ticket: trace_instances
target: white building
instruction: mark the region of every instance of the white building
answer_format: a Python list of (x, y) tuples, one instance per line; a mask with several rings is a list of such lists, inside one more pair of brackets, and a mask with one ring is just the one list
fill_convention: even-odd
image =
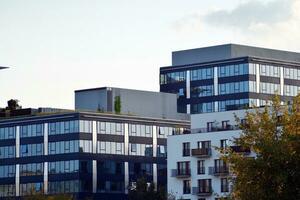
[[(228, 178), (229, 171), (228, 167), (220, 158), (220, 152), (215, 148), (229, 146), (237, 151), (241, 151), (241, 149), (233, 144), (233, 138), (238, 137), (241, 132), (236, 125), (234, 114), (236, 114), (241, 120), (245, 114), (245, 110), (237, 110), (235, 111), (231, 111), (212, 113), (191, 115), (192, 133), (190, 134), (169, 136), (168, 139), (167, 146), (169, 154), (167, 163), (168, 169), (168, 193), (174, 195), (176, 199), (205, 200), (213, 200), (227, 196), (231, 188), (227, 176)], [(251, 156), (249, 151), (245, 151), (241, 152)]]

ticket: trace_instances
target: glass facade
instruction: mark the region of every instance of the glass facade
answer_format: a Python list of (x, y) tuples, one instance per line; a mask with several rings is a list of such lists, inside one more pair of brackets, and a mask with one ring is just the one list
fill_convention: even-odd
[(184, 82), (186, 79), (186, 72), (184, 71), (180, 71), (182, 72), (174, 72), (163, 74), (161, 74), (160, 79), (160, 84), (167, 84), (180, 82)]
[(51, 135), (64, 134), (71, 133), (75, 133), (79, 132), (79, 121), (77, 120), (73, 121), (67, 121), (57, 122), (49, 123), (49, 127), (48, 134)]
[[(296, 96), (300, 90), (298, 80), (300, 80), (300, 70), (295, 67), (278, 64), (248, 63), (235, 63), (223, 65), (201, 66), (190, 66), (196, 69), (186, 69), (186, 72), (190, 71), (189, 90), (186, 88), (186, 84), (168, 86), (168, 82), (164, 82), (161, 85), (161, 92), (169, 92), (178, 94), (178, 102), (177, 111), (185, 113), (189, 111), (192, 114), (231, 110), (236, 109), (242, 109), (254, 105), (264, 106), (259, 102), (264, 102), (271, 98), (271, 95), (278, 94), (291, 97)], [(251, 93), (252, 97), (246, 98), (244, 93)], [(207, 102), (208, 97), (212, 97), (212, 102)], [(258, 101), (253, 104), (252, 99), (257, 99)], [(199, 80), (205, 80), (206, 82), (203, 81), (198, 83)], [(237, 94), (237, 96), (233, 96), (230, 94)], [(213, 73), (217, 72), (217, 76)], [(187, 109), (188, 104), (190, 109)], [(163, 75), (165, 72), (161, 72)], [(240, 95), (240, 99), (237, 97)]]
[(20, 137), (22, 138), (29, 137), (42, 136), (43, 134), (43, 124), (34, 124), (32, 125), (21, 126), (20, 129)]
[(35, 156), (39, 156), (43, 155), (43, 144), (41, 143), (39, 144), (25, 144), (20, 146), (20, 156), (23, 157)]
[(29, 163), (27, 164), (21, 164), (20, 167), (20, 176), (32, 176), (43, 175), (44, 168), (43, 167), (43, 163)]
[(106, 154), (117, 154), (121, 155), (124, 154), (124, 143), (118, 142), (101, 141), (97, 141), (97, 153)]
[(14, 158), (15, 156), (15, 146), (3, 146), (1, 147), (0, 148), (0, 159), (10, 158)]
[(15, 167), (16, 169), (15, 165), (2, 165), (4, 166), (0, 166), (0, 178), (2, 178), (15, 177)]
[(48, 174), (56, 174), (75, 173), (79, 172), (79, 160), (65, 160), (67, 161), (63, 161), (49, 162), (48, 165)]
[[(151, 182), (154, 176), (153, 163), (149, 163), (149, 158), (153, 157), (153, 141), (154, 133), (156, 133), (155, 138), (160, 138), (160, 142), (156, 147), (156, 156), (166, 158), (167, 154), (166, 139), (168, 135), (181, 134), (187, 129), (172, 125), (175, 127), (167, 126), (159, 126), (159, 124), (139, 123), (140, 119), (132, 123), (125, 122), (101, 121), (96, 120), (96, 129), (91, 126), (94, 124), (91, 120), (67, 120), (60, 116), (61, 122), (57, 119), (42, 123), (42, 120), (28, 124), (19, 123), (21, 124), (11, 127), (4, 127), (1, 123), (0, 134), (0, 140), (8, 140), (8, 144), (0, 143), (0, 197), (16, 196), (16, 188), (12, 181), (16, 183), (19, 176), (19, 196), (30, 195), (32, 192), (43, 193), (44, 189), (44, 175), (47, 174), (48, 194), (87, 192), (92, 194), (93, 184), (93, 163), (88, 154), (92, 154), (93, 150), (92, 146), (94, 137), (91, 131), (96, 130), (96, 156), (100, 158), (96, 158), (97, 180), (96, 187), (98, 193), (120, 193), (125, 194), (126, 187), (124, 177), (127, 175), (130, 181), (136, 181), (137, 177), (146, 175)], [(156, 173), (167, 175), (166, 163), (157, 164), (158, 168)], [(166, 185), (166, 179), (158, 179), (159, 185)], [(129, 165), (126, 171), (124, 158)], [(125, 149), (125, 141), (128, 141), (128, 149)], [(15, 164), (16, 156), (21, 163)], [(18, 129), (20, 139), (16, 138), (17, 134)], [(129, 131), (125, 136), (125, 130)], [(17, 148), (19, 150), (18, 155), (16, 153)], [(48, 133), (48, 138), (44, 135)], [(149, 157), (144, 160), (143, 157)], [(126, 150), (129, 155), (126, 155)], [(11, 181), (6, 183), (7, 180)]]
[(143, 125), (139, 124), (130, 124), (129, 127), (129, 134), (130, 136), (147, 137), (152, 137), (152, 126)]
[(0, 128), (0, 140), (13, 139), (15, 138), (15, 127), (7, 127), (3, 128)]
[(201, 80), (212, 79), (214, 76), (214, 70), (211, 66), (211, 68), (205, 68), (193, 70), (191, 70), (191, 81)]
[(249, 68), (254, 68), (254, 66), (250, 65), (250, 66), (246, 63), (244, 64), (239, 64), (223, 66), (218, 67), (218, 77), (226, 77), (242, 75), (246, 75), (250, 73), (254, 73), (254, 69), (249, 70), (251, 69)]

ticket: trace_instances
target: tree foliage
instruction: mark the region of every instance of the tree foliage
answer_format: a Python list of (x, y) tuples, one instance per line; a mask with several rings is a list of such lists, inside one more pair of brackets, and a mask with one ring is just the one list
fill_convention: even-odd
[(21, 108), (20, 104), (19, 106), (19, 101), (16, 99), (10, 99), (7, 103), (8, 106), (5, 108), (8, 110), (15, 110)]
[(167, 194), (164, 188), (159, 186), (158, 191), (155, 191), (155, 186), (153, 182), (148, 185), (146, 179), (143, 177), (138, 179), (136, 184), (136, 188), (131, 188), (130, 187), (128, 196), (129, 200), (166, 200), (167, 198)]
[(119, 96), (115, 96), (114, 103), (114, 107), (115, 113), (120, 114), (121, 112), (121, 97)]
[(295, 97), (292, 105), (281, 105), (279, 96), (275, 96), (270, 105), (263, 108), (257, 108), (247, 111), (245, 117), (246, 123), (241, 123), (240, 119), (235, 117), (242, 131), (240, 137), (234, 139), (234, 143), (244, 149), (250, 148), (256, 155), (253, 157), (248, 157), (228, 149), (222, 158), (230, 164), (230, 169), (232, 173), (232, 179), (234, 184), (233, 191), (231, 195), (231, 199), (244, 200), (300, 200), (300, 96)]

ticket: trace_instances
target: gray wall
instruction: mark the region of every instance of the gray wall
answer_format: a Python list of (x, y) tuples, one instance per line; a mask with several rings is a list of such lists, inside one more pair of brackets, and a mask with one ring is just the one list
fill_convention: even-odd
[(175, 94), (164, 93), (133, 90), (114, 88), (113, 91), (113, 95), (112, 99), (114, 100), (115, 96), (120, 96), (121, 100), (121, 112), (125, 114), (131, 114), (143, 116), (162, 118), (177, 118), (177, 95)]
[(82, 110), (97, 111), (98, 106), (105, 109), (102, 111), (114, 112), (114, 101), (116, 96), (120, 96), (121, 102), (121, 114), (129, 114), (139, 116), (158, 118), (179, 119), (188, 120), (189, 116), (181, 113), (177, 113), (177, 95), (175, 94), (156, 92), (143, 91), (118, 88), (99, 88), (99, 89), (76, 91), (75, 94), (75, 109)]
[(99, 110), (97, 109), (99, 108), (104, 111), (107, 111), (107, 91), (105, 90), (88, 90), (84, 91), (75, 91), (75, 109), (78, 110), (95, 111)]
[(198, 63), (214, 61), (227, 59), (241, 57), (249, 56), (265, 58), (295, 62), (300, 62), (300, 53), (271, 49), (255, 47), (241, 45), (231, 44), (227, 44), (223, 45), (216, 46), (185, 50), (172, 52), (172, 65), (181, 65)]

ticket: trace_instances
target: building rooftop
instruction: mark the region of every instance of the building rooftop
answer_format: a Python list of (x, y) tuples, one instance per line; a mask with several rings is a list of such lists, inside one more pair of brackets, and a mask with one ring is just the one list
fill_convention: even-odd
[(164, 92), (154, 91), (141, 90), (133, 89), (124, 88), (112, 87), (104, 86), (106, 87), (101, 87), (91, 88), (83, 89), (75, 90), (75, 93), (88, 91), (103, 90), (113, 90), (117, 89), (118, 90), (137, 92), (152, 93), (163, 93), (161, 94), (165, 93), (169, 95), (175, 95), (173, 94)]
[(175, 66), (181, 65), (201, 63), (221, 60), (225, 60), (234, 58), (245, 57), (253, 57), (269, 59), (276, 60), (300, 63), (300, 53), (289, 51), (272, 49), (257, 47), (235, 44), (225, 44), (221, 45), (206, 47), (192, 49), (177, 51), (172, 52), (172, 65)]
[[(2, 124), (9, 123), (13, 123), (19, 121), (28, 121), (35, 120), (38, 118), (59, 118), (63, 116), (67, 117), (68, 116), (81, 116), (86, 118), (111, 119), (118, 119), (124, 121), (138, 121), (142, 122), (144, 121), (151, 122), (170, 123), (174, 123), (180, 125), (185, 124), (189, 124), (191, 120), (185, 120), (169, 119), (149, 117), (139, 116), (124, 114), (119, 114), (103, 112), (93, 112), (73, 110), (61, 109), (53, 109), (47, 108), (46, 110), (43, 108), (36, 109), (28, 108), (26, 109), (18, 109), (21, 113), (21, 115), (17, 115), (6, 117), (0, 117), (0, 125)], [(23, 113), (25, 112), (26, 114)]]

